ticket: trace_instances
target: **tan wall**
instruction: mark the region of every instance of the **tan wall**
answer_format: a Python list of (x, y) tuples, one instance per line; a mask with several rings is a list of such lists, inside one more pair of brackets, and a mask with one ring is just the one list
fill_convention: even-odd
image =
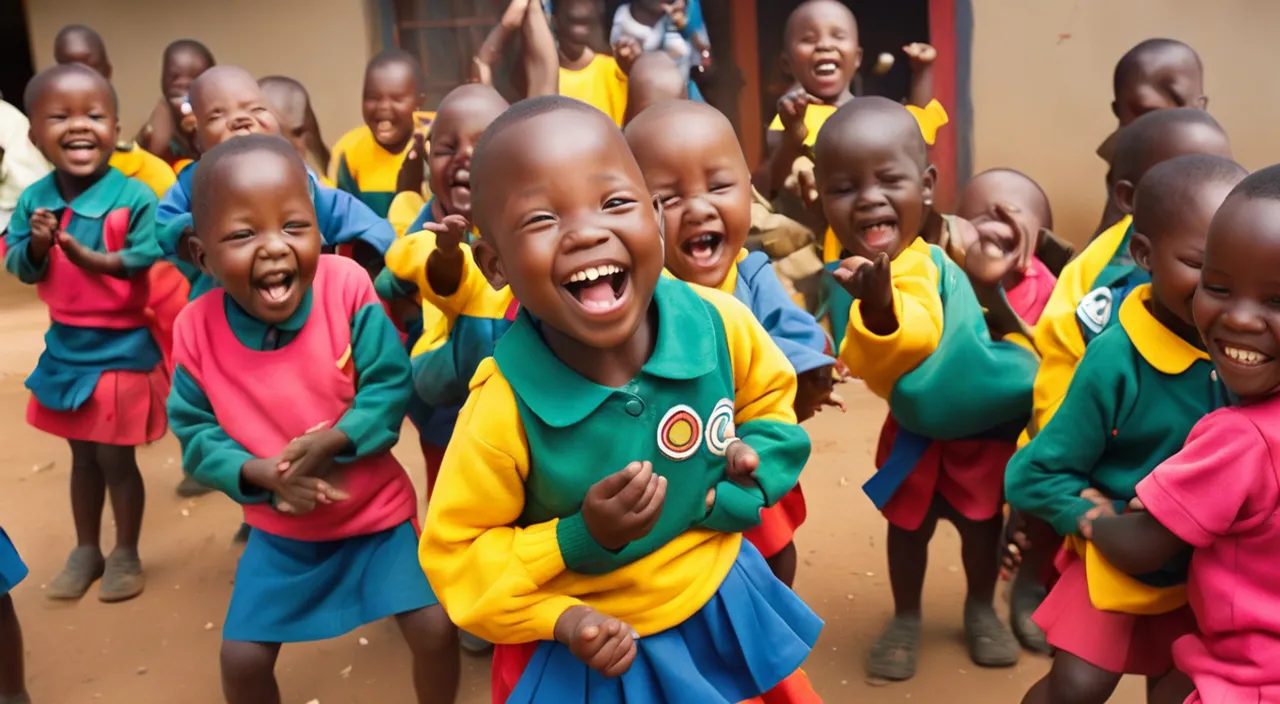
[(26, 4), (37, 67), (42, 70), (52, 64), (53, 40), (61, 26), (72, 23), (91, 25), (104, 37), (114, 69), (114, 83), (120, 98), (122, 127), (127, 138), (137, 132), (158, 99), (163, 48), (173, 40), (186, 37), (197, 39), (210, 48), (219, 63), (241, 66), (256, 76), (279, 74), (295, 78), (308, 87), (324, 138), (331, 144), (347, 130), (361, 123), (360, 98), (364, 66), (371, 54), (366, 3), (355, 0), (222, 0), (214, 3), (185, 0), (28, 0)]
[(1250, 170), (1280, 161), (1280, 130), (1275, 129), (1275, 115), (1280, 114), (1280, 92), (1274, 88), (1270, 73), (1280, 55), (1272, 34), (1280, 22), (1280, 3), (1269, 0), (1072, 0), (973, 0), (975, 20), (973, 79), (975, 170), (1004, 165), (1024, 170), (1038, 180), (1051, 197), (1058, 232), (1078, 242), (1090, 235), (1102, 211), (1105, 167), (1093, 151), (1117, 124), (1109, 109), (1115, 60), (1140, 40), (1162, 36), (1183, 40), (1198, 50), (1206, 66), (1206, 89), (1210, 110), (1230, 134), (1236, 159)]

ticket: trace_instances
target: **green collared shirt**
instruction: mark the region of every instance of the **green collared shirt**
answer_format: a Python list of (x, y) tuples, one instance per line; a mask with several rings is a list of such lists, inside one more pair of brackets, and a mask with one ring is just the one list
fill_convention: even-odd
[[(738, 407), (733, 354), (727, 340), (723, 312), (683, 282), (664, 278), (659, 281), (652, 300), (657, 309), (657, 338), (653, 352), (636, 377), (620, 388), (605, 387), (584, 378), (560, 361), (543, 340), (539, 323), (523, 310), (495, 349), (494, 360), (513, 389), (529, 449), (530, 463), (521, 525), (530, 525), (561, 517), (556, 531), (568, 569), (587, 574), (605, 573), (643, 557), (693, 527), (737, 533), (760, 524), (760, 509), (777, 501), (793, 487), (810, 451), (807, 434), (797, 424), (759, 418), (734, 426), (735, 418), (748, 411)], [(581, 500), (594, 483), (634, 462), (647, 461), (669, 481), (661, 518), (647, 536), (615, 552), (603, 549), (590, 535), (580, 512)], [(735, 436), (759, 454), (758, 486), (744, 487), (726, 479), (725, 451)], [(730, 310), (743, 316), (742, 324), (758, 325), (746, 308), (734, 301)], [(705, 505), (706, 494), (714, 487), (717, 500), (709, 513)], [(738, 366), (767, 363), (759, 356), (737, 360)], [(777, 363), (790, 368), (784, 356), (775, 350)], [(763, 344), (774, 344), (762, 333)]]

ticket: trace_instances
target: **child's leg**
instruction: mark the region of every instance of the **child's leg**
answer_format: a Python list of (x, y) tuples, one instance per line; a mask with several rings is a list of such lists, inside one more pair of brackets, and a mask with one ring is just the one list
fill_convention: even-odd
[(4, 704), (15, 704), (28, 701), (25, 686), (23, 641), (20, 625), (14, 607), (12, 598), (8, 593), (0, 597), (0, 701)]
[(47, 599), (79, 599), (103, 573), (104, 563), (100, 545), (100, 534), (106, 491), (105, 477), (99, 467), (94, 443), (71, 440), (72, 465), (70, 486), (71, 502), (78, 546), (72, 552), (63, 569), (49, 584), (45, 592)]
[(279, 704), (281, 700), (274, 670), (280, 647), (280, 643), (262, 643), (238, 641), (223, 641), (220, 657), (222, 685), (225, 699), (230, 704)]
[(869, 653), (867, 669), (869, 677), (890, 680), (909, 680), (915, 673), (921, 627), (921, 599), (928, 558), (928, 545), (936, 529), (937, 513), (932, 507), (918, 529), (909, 531), (889, 524), (887, 543), (890, 581), (896, 613)]
[(1104, 704), (1110, 698), (1121, 679), (1121, 675), (1103, 670), (1069, 653), (1059, 650), (1054, 657), (1050, 672), (1028, 691), (1023, 700), (1023, 704)]
[(107, 602), (123, 601), (135, 597), (143, 591), (145, 582), (138, 553), (138, 545), (145, 501), (145, 487), (135, 458), (135, 448), (130, 446), (96, 445), (98, 463), (106, 480), (116, 524), (116, 546), (107, 558), (99, 598)]
[(797, 550), (794, 542), (790, 542), (777, 553), (766, 560), (771, 570), (777, 578), (789, 587), (793, 586), (797, 568)]
[(1177, 669), (1174, 669), (1160, 677), (1149, 677), (1147, 681), (1148, 704), (1182, 704), (1195, 691), (1195, 686), (1191, 678)]
[(1003, 536), (1003, 517), (998, 513), (989, 519), (978, 521), (969, 520), (951, 508), (948, 517), (958, 529), (962, 543), (962, 562), (966, 572), (967, 590), (964, 619), (966, 640), (971, 659), (980, 666), (1003, 667), (1015, 664), (1020, 654), (1020, 648), (1016, 640), (996, 614), (993, 605), (995, 588), (999, 577), (1000, 559), (1000, 546)]
[(419, 704), (451, 704), (455, 701), (460, 679), (460, 655), (458, 645), (458, 631), (449, 619), (442, 606), (437, 605), (398, 614), (396, 620), (411, 650), (413, 661), (414, 684)]
[(1048, 654), (1051, 650), (1041, 629), (1031, 620), (1031, 616), (1044, 600), (1047, 591), (1042, 581), (1042, 575), (1056, 553), (1062, 540), (1048, 523), (1040, 519), (1023, 514), (1023, 532), (1026, 537), (1027, 549), (1021, 554), (1021, 562), (1011, 585), (1010, 610), (1010, 620), (1013, 631), (1024, 647), (1035, 652)]

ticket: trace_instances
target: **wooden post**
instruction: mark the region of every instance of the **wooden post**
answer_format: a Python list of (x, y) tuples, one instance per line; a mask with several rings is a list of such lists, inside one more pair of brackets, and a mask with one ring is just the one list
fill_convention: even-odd
[(732, 47), (732, 57), (743, 80), (737, 99), (738, 126), (739, 136), (749, 166), (753, 171), (763, 160), (764, 130), (760, 108), (760, 73), (757, 43), (757, 23), (756, 0), (734, 0), (731, 5)]
[(968, 96), (959, 96), (957, 92), (957, 62), (960, 56), (956, 30), (956, 0), (929, 0), (928, 7), (930, 35), (930, 42), (938, 51), (934, 72), (934, 96), (947, 111), (950, 119), (950, 123), (939, 131), (931, 156), (939, 174), (935, 195), (935, 208), (942, 212), (953, 212), (958, 194), (958, 184), (969, 175), (957, 173), (959, 162), (957, 149), (959, 130), (967, 130), (971, 128), (962, 117), (965, 111), (961, 109), (960, 100), (967, 100)]

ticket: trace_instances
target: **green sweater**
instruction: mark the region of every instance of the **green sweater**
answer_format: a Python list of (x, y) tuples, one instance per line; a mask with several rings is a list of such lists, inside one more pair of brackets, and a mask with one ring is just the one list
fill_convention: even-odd
[(1135, 494), (1135, 486), (1159, 464), (1179, 451), (1195, 422), (1224, 403), (1224, 397), (1206, 353), (1183, 340), (1155, 320), (1146, 306), (1151, 294), (1149, 284), (1136, 288), (1121, 305), (1120, 324), (1103, 331), (1087, 348), (1059, 410), (1035, 438), (1013, 456), (1006, 471), (1006, 494), (1010, 505), (1047, 521), (1063, 536), (1078, 533), (1078, 519), (1094, 505), (1079, 495), (1090, 487), (1117, 501), (1119, 511)]

